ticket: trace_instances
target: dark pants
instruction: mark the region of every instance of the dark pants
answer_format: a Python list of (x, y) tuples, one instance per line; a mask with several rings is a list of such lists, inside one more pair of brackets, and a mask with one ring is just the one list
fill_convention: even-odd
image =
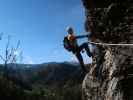
[(86, 52), (89, 57), (93, 56), (92, 55), (92, 53), (91, 53), (87, 43), (84, 43), (80, 46), (79, 46), (75, 52), (75, 56), (76, 56), (79, 62), (81, 67), (82, 67), (83, 71), (87, 72), (87, 71), (84, 64), (83, 58), (80, 52), (81, 52), (84, 48)]

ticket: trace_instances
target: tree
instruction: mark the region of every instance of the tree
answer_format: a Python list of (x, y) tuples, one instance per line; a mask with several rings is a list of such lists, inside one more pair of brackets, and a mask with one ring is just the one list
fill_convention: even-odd
[[(7, 44), (6, 42), (5, 46), (6, 44), (3, 56), (1, 53), (0, 56), (0, 57), (4, 64), (4, 74), (7, 78), (8, 76), (8, 64), (16, 63), (18, 58), (20, 58), (21, 60), (22, 56), (22, 50), (19, 54), (18, 51), (18, 50), (20, 46), (20, 40), (17, 42), (16, 47), (11, 46), (13, 47), (9, 46), (11, 45), (10, 40), (11, 40), (11, 36), (9, 34), (7, 37)], [(1, 33), (0, 38), (1, 41), (2, 39), (3, 33)]]

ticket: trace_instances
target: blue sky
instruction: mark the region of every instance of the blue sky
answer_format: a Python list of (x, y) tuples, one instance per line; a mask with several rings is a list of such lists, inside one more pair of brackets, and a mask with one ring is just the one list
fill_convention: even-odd
[(69, 61), (76, 60), (74, 56), (70, 53), (69, 53), (65, 50), (64, 49), (62, 43), (63, 38), (66, 34), (65, 29), (68, 25), (73, 26), (75, 29), (75, 33), (78, 34), (84, 32), (84, 23), (85, 19), (84, 10), (81, 0), (0, 0), (0, 32), (4, 32), (4, 35), (3, 40), (0, 41), (1, 49), (0, 53), (2, 54), (5, 52), (3, 52), (5, 44), (5, 40), (7, 35), (11, 35), (12, 37), (12, 44), (15, 45), (16, 41), (19, 40), (21, 41), (21, 49), (23, 52), (23, 62), (26, 63), (39, 63), (52, 62), (56, 62)]

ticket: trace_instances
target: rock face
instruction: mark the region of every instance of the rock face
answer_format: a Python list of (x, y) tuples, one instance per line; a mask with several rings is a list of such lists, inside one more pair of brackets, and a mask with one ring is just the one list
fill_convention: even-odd
[[(90, 70), (86, 76), (84, 80), (82, 85), (83, 95), (83, 100), (133, 100), (133, 46), (111, 46), (97, 45), (96, 47), (95, 54), (93, 58), (93, 62)], [(93, 41), (97, 42), (110, 43), (121, 44), (119, 43), (126, 44), (124, 43), (133, 44), (133, 4), (132, 0), (82, 0), (85, 8), (86, 18), (85, 27), (86, 31), (91, 31), (92, 33), (91, 37)]]

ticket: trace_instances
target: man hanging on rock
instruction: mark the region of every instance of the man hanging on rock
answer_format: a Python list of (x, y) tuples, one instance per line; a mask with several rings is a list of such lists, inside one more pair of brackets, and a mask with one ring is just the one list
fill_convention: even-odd
[(64, 47), (67, 51), (68, 51), (73, 53), (77, 58), (84, 72), (88, 72), (87, 71), (85, 67), (83, 59), (81, 53), (81, 52), (84, 48), (86, 52), (89, 57), (93, 56), (92, 55), (92, 53), (91, 53), (89, 48), (88, 43), (83, 43), (83, 44), (79, 46), (77, 42), (77, 39), (83, 38), (87, 37), (88, 39), (88, 35), (76, 36), (74, 35), (74, 31), (72, 27), (67, 27), (67, 31), (68, 35), (66, 37), (65, 36), (63, 41)]

